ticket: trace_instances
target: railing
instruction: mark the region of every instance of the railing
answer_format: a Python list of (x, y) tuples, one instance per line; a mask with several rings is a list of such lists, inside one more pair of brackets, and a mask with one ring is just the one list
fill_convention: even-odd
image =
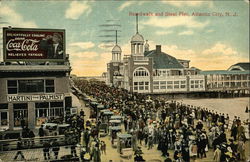
[[(52, 141), (56, 139), (59, 144), (59, 146), (63, 146), (72, 144), (72, 140), (75, 140), (75, 138), (72, 138), (70, 135), (69, 137), (64, 135), (59, 135), (55, 136), (47, 136), (43, 137), (25, 138), (21, 138), (22, 146), (23, 149), (29, 149), (38, 148), (42, 148), (43, 146), (43, 142), (46, 141)], [(15, 150), (17, 149), (17, 145), (18, 139), (3, 139), (5, 140), (0, 140), (0, 151), (6, 151)]]
[(137, 61), (148, 61), (149, 59), (149, 58), (142, 56), (133, 56), (134, 60)]

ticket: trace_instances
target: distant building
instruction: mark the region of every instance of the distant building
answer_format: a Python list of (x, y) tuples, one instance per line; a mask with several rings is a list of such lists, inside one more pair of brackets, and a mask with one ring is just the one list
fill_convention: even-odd
[(214, 91), (217, 90), (238, 90), (236, 89), (242, 90), (246, 89), (250, 87), (250, 63), (238, 63), (231, 66), (230, 66), (228, 70), (219, 70), (205, 71), (201, 71), (200, 74), (205, 75), (207, 79), (207, 88)]
[(136, 33), (131, 39), (131, 55), (125, 55), (122, 61), (121, 56), (122, 51), (120, 46), (116, 44), (112, 50), (112, 59), (107, 65), (107, 85), (114, 86), (123, 88), (133, 92), (144, 93), (169, 93), (178, 92), (201, 91), (205, 91), (205, 79), (204, 75), (198, 75), (198, 70), (194, 68), (189, 68), (189, 60), (179, 60), (161, 51), (161, 45), (156, 45), (156, 50), (150, 50), (148, 42), (145, 43), (143, 36), (139, 34), (138, 27)]
[(107, 75), (106, 84), (117, 87), (123, 88), (133, 92), (153, 94), (178, 93), (201, 92), (217, 90), (215, 88), (234, 88), (239, 87), (245, 89), (250, 87), (249, 83), (250, 79), (249, 68), (249, 63), (239, 63), (231, 66), (228, 70), (222, 71), (201, 71), (200, 69), (193, 67), (189, 67), (190, 60), (177, 59), (169, 54), (164, 53), (161, 49), (161, 45), (156, 45), (155, 49), (151, 51), (147, 39), (145, 43), (143, 36), (138, 31), (138, 23), (137, 25), (136, 34), (131, 39), (131, 55), (124, 55), (123, 59), (121, 59), (122, 50), (120, 46), (116, 44), (112, 50), (112, 60), (107, 65)]

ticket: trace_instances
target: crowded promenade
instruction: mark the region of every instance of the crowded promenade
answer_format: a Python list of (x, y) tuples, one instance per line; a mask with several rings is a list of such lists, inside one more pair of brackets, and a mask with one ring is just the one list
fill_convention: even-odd
[[(96, 99), (98, 103), (105, 105), (105, 107), (120, 114), (124, 119), (124, 131), (132, 135), (132, 141), (133, 149), (136, 155), (137, 147), (145, 147), (149, 150), (154, 147), (161, 152), (161, 159), (170, 159), (174, 161), (246, 161), (247, 158), (249, 147), (246, 136), (246, 131), (240, 118), (235, 116), (234, 119), (229, 119), (228, 115), (222, 114), (203, 108), (195, 107), (191, 105), (185, 105), (179, 102), (168, 100), (165, 98), (149, 98), (148, 96), (140, 94), (132, 94), (125, 90), (106, 86), (104, 83), (96, 82), (80, 81), (75, 81), (75, 85), (84, 93)], [(100, 123), (105, 121), (101, 116), (96, 116), (96, 118)]]
[[(64, 125), (69, 124), (64, 133), (60, 135), (53, 131), (49, 131), (42, 127), (32, 130), (24, 127), (23, 132), (33, 137), (25, 136), (17, 140), (17, 151), (6, 151), (0, 152), (0, 160), (5, 161), (72, 161), (117, 162), (141, 161), (168, 162), (172, 161), (183, 162), (226, 162), (247, 161), (249, 153), (249, 142), (246, 127), (242, 127), (245, 123), (237, 116), (232, 119), (226, 114), (222, 114), (205, 108), (201, 108), (179, 102), (165, 98), (150, 97), (142, 94), (131, 93), (125, 90), (107, 86), (101, 82), (91, 82), (83, 80), (75, 80), (73, 87), (74, 96), (73, 101), (78, 108), (76, 114), (66, 115)], [(41, 144), (40, 148), (33, 147), (36, 143)], [(25, 146), (28, 142), (29, 148)], [(119, 120), (111, 120), (119, 118)], [(60, 142), (65, 140), (65, 143)]]

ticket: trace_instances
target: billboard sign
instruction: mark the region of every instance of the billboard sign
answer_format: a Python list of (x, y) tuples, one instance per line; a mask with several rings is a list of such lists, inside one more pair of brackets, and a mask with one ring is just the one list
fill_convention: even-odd
[(44, 29), (22, 28), (3, 28), (3, 47), (4, 61), (64, 61), (65, 57), (65, 29)]

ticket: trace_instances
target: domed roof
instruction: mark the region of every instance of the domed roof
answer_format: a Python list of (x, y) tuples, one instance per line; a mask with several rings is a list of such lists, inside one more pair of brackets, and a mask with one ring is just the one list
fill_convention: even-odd
[(121, 53), (122, 51), (119, 45), (115, 45), (112, 50), (112, 52)]
[(144, 42), (144, 40), (143, 36), (138, 33), (137, 33), (131, 38), (131, 42)]
[(156, 50), (152, 50), (147, 52), (146, 53), (145, 51), (144, 56), (148, 57), (152, 57), (154, 62), (153, 68), (156, 69), (163, 69), (180, 68), (184, 68), (178, 61), (175, 57), (169, 55), (163, 52), (157, 53)]

